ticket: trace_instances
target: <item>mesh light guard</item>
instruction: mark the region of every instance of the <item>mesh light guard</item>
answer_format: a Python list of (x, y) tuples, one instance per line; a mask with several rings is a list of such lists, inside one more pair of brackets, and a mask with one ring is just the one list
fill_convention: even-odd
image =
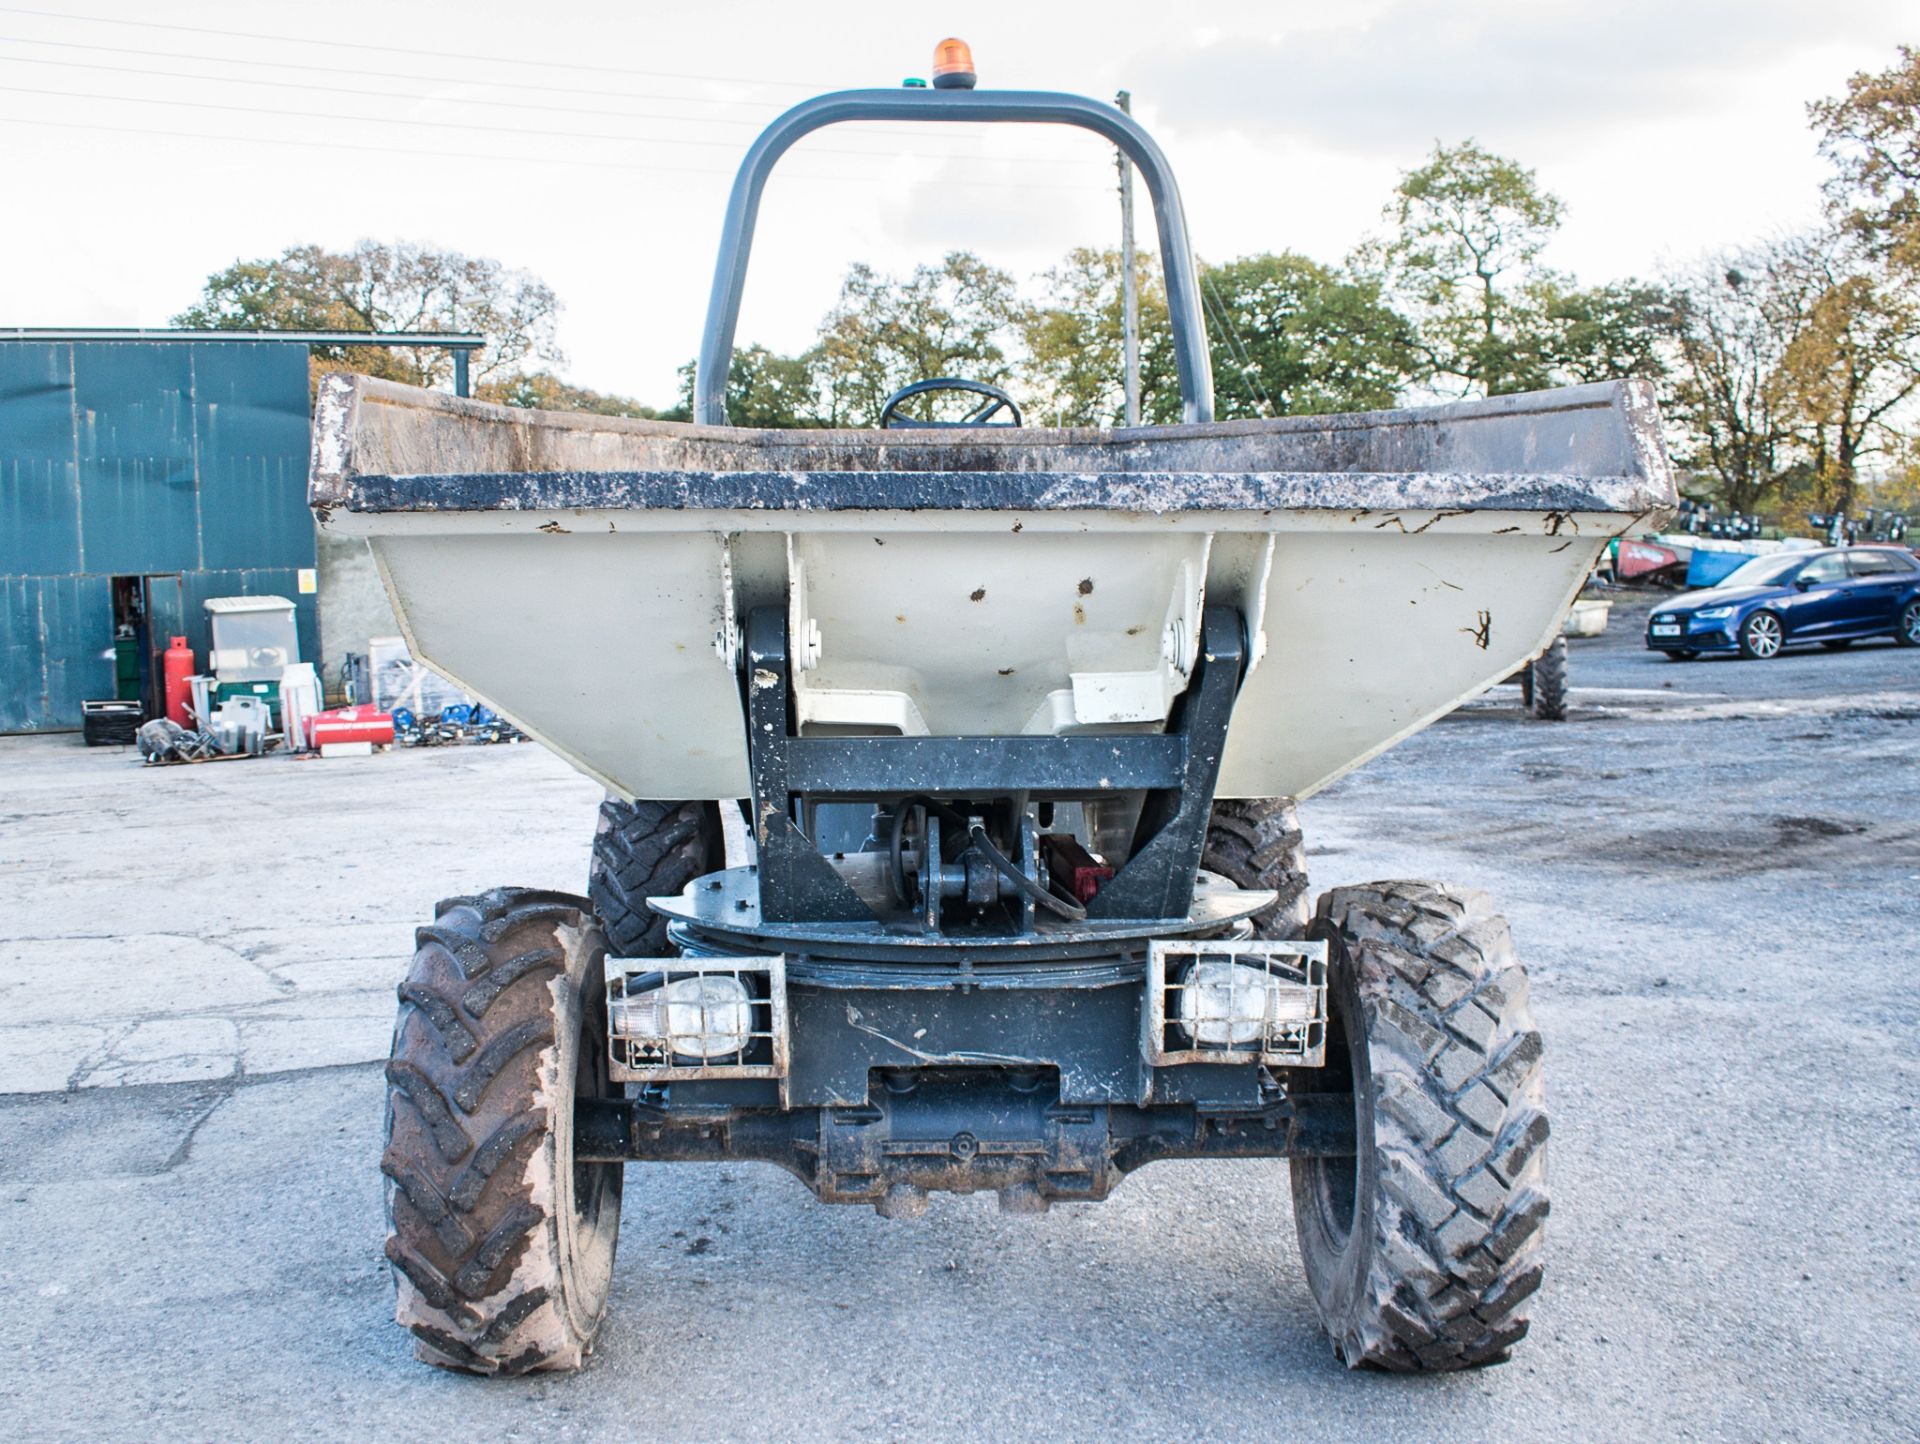
[[(784, 1107), (789, 1063), (789, 1033), (783, 955), (770, 955), (644, 959), (605, 958), (605, 976), (609, 1007), (610, 1077), (617, 1082), (658, 1083), (697, 1079), (778, 1079)], [(668, 1044), (656, 1039), (624, 1036), (614, 1031), (621, 999), (628, 998), (629, 980), (659, 978), (661, 987), (686, 979), (707, 977), (736, 978), (748, 991), (748, 1045), (734, 1061), (707, 1061), (675, 1053)], [(682, 1013), (698, 1004), (676, 1005)]]
[[(1144, 1015), (1146, 1060), (1153, 1066), (1250, 1063), (1288, 1067), (1318, 1067), (1324, 1064), (1327, 1017), (1327, 943), (1321, 942), (1264, 940), (1225, 941), (1157, 940), (1149, 944)], [(1198, 1047), (1179, 1022), (1181, 996), (1198, 964), (1217, 961), (1255, 970), (1276, 980), (1303, 1005), (1304, 1021), (1270, 1018), (1260, 1038), (1244, 1043)]]

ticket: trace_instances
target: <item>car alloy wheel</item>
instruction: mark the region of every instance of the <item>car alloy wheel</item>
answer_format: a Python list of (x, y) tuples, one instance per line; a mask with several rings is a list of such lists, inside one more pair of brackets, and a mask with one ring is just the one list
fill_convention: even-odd
[(1897, 639), (1910, 646), (1920, 646), (1920, 599), (1908, 603), (1901, 613)]
[(1779, 619), (1771, 613), (1759, 612), (1748, 619), (1741, 629), (1741, 649), (1744, 656), (1757, 659), (1770, 659), (1778, 654), (1783, 644), (1783, 630)]

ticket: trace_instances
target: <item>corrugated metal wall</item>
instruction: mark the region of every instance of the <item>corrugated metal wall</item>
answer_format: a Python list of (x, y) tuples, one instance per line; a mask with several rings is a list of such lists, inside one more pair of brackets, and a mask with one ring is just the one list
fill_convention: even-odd
[(79, 344), (0, 341), (0, 733), (78, 727), (81, 699), (113, 695), (111, 581), (114, 575), (179, 575), (186, 633), (204, 665), (209, 636), (202, 602), (212, 596), (272, 593), (295, 599), (304, 658), (319, 659), (316, 597), (298, 594), (298, 569), (315, 567), (315, 535), (305, 501), (309, 424), (308, 349), (302, 344), (122, 342)]

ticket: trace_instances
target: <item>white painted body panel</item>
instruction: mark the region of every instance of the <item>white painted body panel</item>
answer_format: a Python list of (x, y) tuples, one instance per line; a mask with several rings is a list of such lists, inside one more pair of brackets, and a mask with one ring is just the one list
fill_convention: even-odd
[[(1254, 658), (1237, 702), (1218, 793), (1223, 796), (1307, 795), (1514, 671), (1554, 636), (1608, 538), (1646, 522), (1648, 486), (1592, 510), (1357, 506), (1214, 510), (1078, 505), (1028, 509), (842, 509), (808, 506), (389, 506), (316, 484), (316, 511), (330, 530), (368, 538), (414, 654), (611, 788), (627, 796), (732, 798), (750, 790), (738, 664), (739, 624), (754, 599), (789, 597), (800, 723), (806, 730), (967, 735), (1160, 729), (1192, 666), (1202, 604), (1231, 603), (1248, 620)], [(618, 465), (620, 446), (582, 435)]]

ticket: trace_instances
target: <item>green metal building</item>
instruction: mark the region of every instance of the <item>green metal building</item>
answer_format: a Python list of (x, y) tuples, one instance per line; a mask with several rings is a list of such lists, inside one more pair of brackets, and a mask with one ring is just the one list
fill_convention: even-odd
[(309, 345), (326, 343), (436, 345), (454, 348), (461, 383), (476, 336), (345, 336), (297, 333), (0, 331), (0, 733), (78, 728), (83, 699), (113, 697), (129, 684), (116, 674), (115, 645), (151, 702), (170, 635), (186, 635), (204, 667), (209, 641), (204, 602), (211, 596), (278, 594), (295, 601), (303, 658), (320, 658), (315, 532), (305, 501), (309, 440)]

